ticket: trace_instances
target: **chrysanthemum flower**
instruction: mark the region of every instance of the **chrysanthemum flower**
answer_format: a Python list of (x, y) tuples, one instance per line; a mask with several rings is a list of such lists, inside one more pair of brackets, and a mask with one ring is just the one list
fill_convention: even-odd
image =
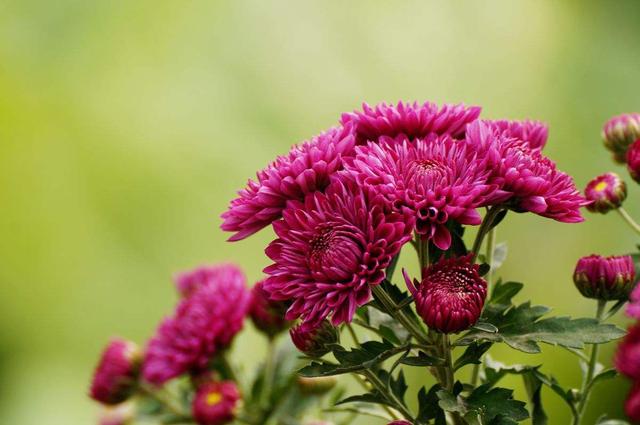
[(331, 314), (333, 324), (350, 322), (357, 308), (370, 300), (371, 286), (379, 284), (385, 278), (385, 270), (404, 244), (410, 239), (414, 221), (409, 215), (391, 212), (381, 195), (367, 187), (360, 187), (347, 173), (334, 180), (325, 193), (317, 192), (306, 197), (305, 202), (291, 202), (283, 212), (283, 219), (272, 225), (279, 239), (272, 242), (265, 252), (274, 263), (264, 270), (269, 276), (263, 285), (273, 300), (293, 302), (286, 315), (289, 320), (301, 317), (307, 322), (317, 323)]
[(242, 270), (234, 264), (217, 264), (219, 265), (203, 266), (176, 275), (175, 280), (176, 287), (179, 293), (184, 297), (188, 297), (201, 287), (213, 282), (222, 282), (226, 281), (241, 282), (245, 280), (244, 274)]
[(443, 259), (424, 270), (421, 282), (411, 280), (407, 274), (403, 272), (407, 286), (414, 297), (417, 311), (429, 328), (445, 333), (456, 333), (466, 330), (476, 323), (480, 316), (483, 308), (487, 292), (487, 282), (479, 276), (477, 264), (470, 264), (471, 255), (455, 258)]
[(562, 222), (574, 223), (583, 221), (579, 208), (588, 204), (576, 188), (572, 178), (557, 169), (555, 163), (546, 157), (538, 150), (532, 149), (526, 141), (510, 137), (499, 131), (490, 123), (475, 121), (467, 127), (466, 140), (486, 157), (487, 163), (493, 171), (489, 181), (512, 195), (507, 204), (511, 209), (520, 212), (527, 211)]
[(509, 194), (498, 190), (497, 185), (487, 184), (490, 171), (483, 158), (466, 143), (462, 141), (457, 141), (447, 136), (431, 136), (426, 139), (417, 139), (413, 142), (408, 141), (403, 135), (394, 140), (383, 136), (379, 142), (357, 147), (355, 157), (345, 160), (346, 170), (354, 175), (360, 184), (369, 186), (377, 192), (381, 193), (397, 208), (408, 208), (416, 216), (416, 230), (427, 239), (432, 239), (436, 246), (444, 250), (448, 249), (451, 243), (451, 236), (446, 225), (449, 219), (465, 225), (480, 225), (481, 217), (475, 208), (506, 199)]
[(288, 200), (302, 201), (306, 194), (319, 190), (324, 190), (329, 183), (331, 175), (342, 168), (342, 156), (352, 151), (354, 143), (351, 125), (332, 129), (298, 146), (294, 146), (288, 155), (279, 157), (266, 168), (257, 173), (257, 181), (249, 180), (247, 187), (239, 192), (239, 197), (232, 201), (227, 211), (222, 214), (223, 222), (221, 229), (236, 233), (228, 239), (234, 241), (244, 239), (279, 219)]
[(229, 345), (234, 337), (241, 329), (249, 306), (250, 296), (244, 275), (239, 271), (226, 276), (234, 276), (234, 279), (217, 279), (208, 281), (192, 292), (190, 296), (180, 301), (173, 316), (164, 320), (159, 327), (156, 334), (149, 342), (143, 365), (143, 375), (146, 380), (159, 386), (168, 380), (187, 372), (196, 373), (207, 365), (214, 356)]
[(279, 301), (274, 301), (269, 299), (269, 295), (263, 288), (264, 281), (260, 281), (253, 286), (251, 293), (251, 300), (249, 312), (250, 316), (255, 327), (267, 335), (271, 337), (279, 333), (284, 330), (289, 326), (289, 322), (285, 318), (287, 307), (286, 303)]
[(95, 400), (107, 405), (114, 405), (123, 402), (129, 398), (135, 390), (139, 373), (141, 360), (141, 353), (137, 345), (132, 342), (117, 338), (112, 340), (106, 347), (95, 370), (90, 390), (90, 396)]
[(477, 119), (481, 111), (480, 107), (466, 107), (462, 104), (456, 105), (446, 104), (440, 107), (430, 102), (420, 103), (399, 102), (395, 104), (380, 103), (373, 108), (364, 102), (363, 110), (343, 114), (341, 120), (344, 125), (353, 125), (356, 135), (356, 144), (364, 144), (368, 141), (377, 141), (382, 135), (394, 138), (399, 135), (405, 135), (408, 139), (423, 138), (431, 134), (440, 135), (446, 134), (458, 139), (464, 135), (466, 125)]
[(619, 256), (603, 257), (599, 255), (592, 255), (582, 258), (577, 262), (573, 277), (575, 285), (582, 295), (588, 298), (592, 298), (604, 300), (626, 300), (634, 286), (635, 278), (635, 268), (631, 255)]
[(613, 155), (614, 160), (620, 163), (624, 163), (628, 147), (637, 140), (640, 139), (640, 113), (626, 113), (614, 117), (605, 123), (602, 132), (602, 136), (605, 146)]
[(619, 208), (627, 197), (627, 187), (625, 182), (616, 174), (612, 172), (609, 172), (596, 177), (589, 182), (585, 189), (585, 197), (589, 203), (586, 207), (590, 212), (596, 212), (604, 214), (614, 209)]
[(628, 333), (620, 343), (617, 349), (615, 360), (615, 366), (618, 371), (629, 378), (635, 380), (640, 380), (640, 324), (636, 324), (628, 329)]
[(628, 172), (635, 182), (640, 183), (640, 137), (628, 148), (626, 156), (626, 160)]
[(548, 126), (543, 122), (527, 120), (519, 121), (496, 120), (490, 122), (496, 129), (506, 137), (520, 140), (524, 142), (533, 150), (539, 151), (543, 149), (548, 139)]
[(232, 381), (222, 381), (220, 382), (211, 382), (203, 384), (198, 388), (192, 403), (192, 415), (197, 424), (202, 425), (221, 425), (229, 423), (235, 419), (236, 412), (241, 396), (236, 384)]
[(292, 341), (298, 350), (311, 357), (321, 357), (331, 351), (327, 346), (334, 344), (339, 343), (340, 337), (338, 330), (327, 320), (323, 320), (318, 324), (302, 323), (290, 329), (289, 333)]
[(629, 299), (629, 303), (626, 308), (626, 314), (633, 318), (640, 319), (640, 285), (635, 285), (635, 286), (630, 295)]

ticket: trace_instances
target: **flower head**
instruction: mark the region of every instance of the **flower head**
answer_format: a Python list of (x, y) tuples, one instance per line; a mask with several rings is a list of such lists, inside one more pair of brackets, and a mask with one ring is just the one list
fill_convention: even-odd
[(233, 264), (217, 264), (219, 265), (203, 266), (178, 274), (175, 278), (175, 283), (179, 293), (184, 297), (188, 297), (202, 287), (214, 282), (241, 282), (245, 280), (244, 274), (240, 268)]
[(627, 168), (630, 175), (636, 183), (640, 183), (640, 138), (630, 145), (627, 151), (626, 158)]
[(548, 127), (544, 122), (526, 120), (520, 121), (497, 120), (495, 121), (490, 121), (491, 125), (506, 137), (509, 138), (520, 140), (526, 143), (530, 149), (539, 151), (543, 149), (548, 139)]
[(489, 181), (511, 195), (507, 205), (513, 210), (520, 212), (527, 211), (562, 222), (573, 223), (584, 221), (579, 210), (588, 203), (580, 194), (570, 176), (558, 170), (553, 162), (536, 149), (532, 149), (528, 142), (510, 136), (491, 123), (476, 121), (467, 127), (467, 142), (471, 144), (486, 157), (486, 162), (492, 171)]
[(229, 423), (234, 420), (236, 412), (241, 396), (236, 384), (232, 381), (221, 381), (219, 382), (211, 382), (203, 384), (198, 388), (192, 403), (192, 412), (194, 420), (200, 425), (221, 425)]
[(287, 307), (286, 303), (279, 301), (270, 300), (268, 294), (263, 287), (264, 281), (260, 281), (253, 286), (251, 293), (251, 301), (249, 313), (253, 323), (259, 330), (270, 336), (274, 336), (287, 328), (289, 323), (285, 318)]
[(159, 385), (186, 372), (195, 373), (204, 368), (217, 353), (227, 347), (235, 335), (242, 329), (244, 319), (247, 314), (250, 300), (250, 294), (246, 286), (246, 279), (240, 270), (225, 275), (234, 277), (230, 279), (219, 279), (209, 280), (193, 291), (190, 296), (180, 301), (173, 316), (164, 320), (149, 343), (143, 365), (143, 376), (149, 382)]
[(223, 222), (221, 228), (226, 231), (237, 232), (228, 239), (234, 241), (243, 239), (262, 229), (281, 217), (282, 211), (289, 200), (302, 201), (308, 193), (324, 190), (330, 181), (330, 176), (342, 168), (342, 156), (352, 150), (354, 143), (351, 126), (332, 129), (298, 146), (294, 146), (286, 156), (279, 157), (266, 168), (257, 173), (257, 181), (249, 180), (247, 187), (239, 192), (239, 197), (232, 201), (227, 211), (222, 214)]
[(575, 285), (582, 295), (588, 298), (592, 298), (604, 300), (624, 300), (628, 298), (630, 293), (633, 288), (635, 280), (635, 268), (631, 256), (618, 256), (604, 257), (597, 255), (591, 255), (579, 259), (576, 265), (573, 277)]
[(371, 285), (378, 285), (385, 277), (385, 270), (404, 244), (410, 240), (413, 223), (411, 216), (390, 211), (383, 197), (368, 187), (361, 187), (346, 174), (335, 179), (324, 193), (317, 192), (306, 197), (305, 202), (291, 202), (283, 213), (283, 219), (272, 225), (278, 237), (268, 247), (265, 252), (274, 263), (264, 270), (269, 275), (264, 284), (264, 289), (269, 292), (271, 300), (292, 301), (286, 317), (290, 320), (300, 317), (305, 321), (316, 324), (331, 314), (333, 324), (350, 322), (357, 308), (369, 301), (371, 294)]
[(489, 168), (473, 147), (462, 141), (457, 141), (447, 136), (431, 136), (426, 139), (417, 139), (411, 142), (402, 136), (394, 140), (384, 137), (377, 143), (369, 143), (365, 146), (356, 147), (356, 156), (345, 161), (346, 170), (354, 174), (360, 184), (365, 185), (382, 194), (397, 208), (408, 208), (416, 219), (416, 231), (428, 239), (432, 239), (436, 246), (444, 250), (448, 249), (451, 243), (451, 236), (447, 227), (448, 220), (453, 220), (461, 224), (474, 225), (480, 224), (482, 218), (475, 208), (483, 205), (487, 205), (506, 198), (506, 192), (499, 191), (497, 185), (488, 184)]
[(418, 313), (429, 327), (443, 333), (456, 333), (466, 330), (476, 323), (482, 312), (487, 291), (487, 282), (479, 276), (478, 270), (479, 266), (470, 262), (471, 256), (464, 256), (459, 258), (443, 259), (424, 270), (421, 283), (416, 280), (412, 283), (408, 275), (404, 272), (405, 281), (416, 302), (416, 309)]
[(635, 382), (626, 400), (625, 405), (625, 412), (629, 419), (636, 423), (640, 422), (640, 382)]
[(640, 138), (640, 114), (636, 113), (626, 113), (614, 117), (605, 123), (602, 131), (602, 135), (605, 146), (612, 153), (615, 160), (620, 163), (624, 163), (627, 148), (634, 142)]
[(609, 172), (596, 177), (589, 182), (585, 189), (585, 197), (589, 202), (586, 207), (590, 212), (606, 213), (621, 206), (627, 196), (627, 187), (624, 181), (615, 173)]
[(614, 361), (616, 369), (622, 374), (635, 381), (640, 381), (640, 324), (637, 324), (628, 329), (627, 334), (618, 346)]
[(403, 135), (410, 139), (423, 138), (431, 134), (442, 135), (446, 134), (456, 138), (463, 136), (467, 124), (477, 119), (481, 111), (480, 107), (466, 107), (462, 104), (456, 105), (445, 104), (440, 108), (432, 102), (419, 103), (399, 102), (395, 104), (380, 103), (373, 108), (364, 102), (363, 110), (343, 114), (341, 121), (344, 125), (353, 125), (357, 144), (364, 144), (368, 141), (376, 142), (382, 135), (394, 138), (399, 135)]
[(121, 339), (112, 339), (104, 350), (102, 354), (99, 362), (95, 370), (90, 390), (90, 396), (95, 400), (104, 404), (113, 405), (121, 403), (129, 398), (135, 390), (140, 367), (141, 355), (139, 348), (132, 342)]
[(318, 358), (326, 354), (330, 351), (329, 345), (338, 343), (340, 339), (338, 330), (327, 320), (324, 320), (316, 325), (311, 325), (307, 323), (300, 324), (290, 329), (290, 336), (293, 343), (300, 351), (311, 357)]
[(631, 293), (629, 297), (629, 303), (626, 308), (626, 314), (633, 318), (640, 319), (640, 285), (635, 285), (635, 286)]

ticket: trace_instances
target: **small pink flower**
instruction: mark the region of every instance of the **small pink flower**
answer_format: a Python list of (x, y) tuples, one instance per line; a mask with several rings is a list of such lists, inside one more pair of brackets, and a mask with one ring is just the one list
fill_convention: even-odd
[(628, 298), (630, 293), (633, 288), (635, 280), (635, 268), (631, 256), (618, 256), (604, 257), (597, 255), (592, 255), (580, 258), (576, 265), (573, 277), (575, 285), (582, 295), (588, 298), (592, 298), (606, 300), (623, 300)]
[(627, 168), (630, 175), (636, 183), (640, 183), (640, 138), (629, 147), (626, 157)]
[(305, 323), (300, 324), (290, 329), (290, 336), (293, 343), (298, 350), (311, 357), (318, 358), (328, 353), (330, 349), (326, 347), (332, 344), (339, 343), (340, 337), (338, 330), (327, 320), (323, 320), (318, 325), (312, 325)]
[(198, 388), (192, 403), (192, 412), (194, 420), (200, 425), (221, 425), (229, 423), (234, 420), (236, 412), (241, 396), (236, 384), (232, 381), (222, 381), (220, 382), (211, 382), (203, 384)]
[(421, 283), (414, 279), (413, 284), (407, 273), (403, 272), (407, 286), (415, 299), (417, 312), (429, 327), (443, 333), (456, 333), (466, 330), (475, 324), (481, 315), (487, 291), (486, 281), (479, 276), (478, 271), (479, 265), (470, 263), (471, 255), (462, 257), (443, 259), (424, 270)]
[(294, 146), (286, 156), (279, 157), (266, 168), (257, 173), (257, 181), (249, 180), (246, 188), (239, 192), (239, 197), (232, 201), (227, 211), (222, 214), (223, 222), (221, 228), (226, 231), (237, 232), (228, 239), (234, 241), (243, 239), (255, 233), (280, 218), (288, 200), (303, 201), (307, 194), (324, 190), (329, 183), (331, 175), (342, 168), (342, 156), (352, 151), (355, 142), (350, 125), (342, 128), (334, 128), (298, 146)]
[(636, 324), (628, 329), (628, 333), (618, 346), (615, 358), (615, 367), (620, 373), (635, 381), (640, 381), (640, 324)]
[(602, 137), (606, 148), (612, 152), (614, 160), (624, 164), (628, 147), (637, 140), (640, 139), (640, 114), (636, 113), (626, 113), (614, 117), (605, 123), (602, 132)]
[(621, 206), (627, 196), (627, 187), (624, 181), (615, 173), (609, 172), (596, 177), (589, 182), (585, 189), (585, 197), (589, 203), (586, 207), (590, 212), (606, 213)]
[(445, 104), (440, 108), (432, 102), (419, 103), (399, 102), (395, 104), (380, 103), (373, 108), (364, 102), (363, 110), (343, 114), (341, 121), (344, 125), (353, 125), (356, 136), (357, 145), (365, 144), (369, 141), (377, 142), (380, 137), (385, 136), (393, 138), (399, 135), (403, 135), (410, 139), (421, 138), (431, 135), (449, 135), (455, 138), (460, 138), (464, 136), (465, 129), (467, 124), (477, 119), (482, 109), (476, 106), (466, 108), (463, 104), (455, 105)]
[(290, 320), (302, 317), (304, 321), (317, 324), (330, 314), (335, 325), (351, 321), (356, 309), (369, 301), (371, 297), (371, 286), (379, 284), (385, 278), (385, 270), (404, 244), (410, 240), (414, 222), (408, 215), (392, 212), (382, 196), (369, 188), (358, 185), (346, 174), (334, 180), (325, 193), (317, 192), (306, 197), (305, 202), (291, 202), (283, 212), (283, 219), (272, 224), (278, 238), (272, 242), (265, 251), (273, 263), (264, 270), (269, 276), (263, 285), (272, 300), (292, 302), (286, 317)]
[(260, 281), (254, 285), (251, 292), (252, 296), (249, 312), (250, 316), (255, 327), (269, 336), (272, 337), (284, 330), (289, 326), (289, 322), (285, 318), (287, 306), (284, 302), (270, 300), (268, 293), (263, 289), (264, 281)]
[(114, 405), (122, 402), (128, 399), (133, 393), (136, 387), (140, 367), (141, 355), (139, 348), (132, 342), (121, 339), (113, 339), (106, 347), (95, 370), (90, 390), (90, 396), (95, 400), (107, 405)]
[(189, 292), (190, 296), (180, 301), (173, 316), (164, 320), (149, 343), (143, 363), (143, 375), (146, 380), (154, 384), (159, 385), (186, 372), (196, 373), (205, 368), (214, 356), (230, 345), (233, 338), (242, 328), (244, 319), (248, 312), (250, 296), (244, 275), (235, 265), (225, 265), (236, 270), (218, 274), (220, 278), (208, 280)]

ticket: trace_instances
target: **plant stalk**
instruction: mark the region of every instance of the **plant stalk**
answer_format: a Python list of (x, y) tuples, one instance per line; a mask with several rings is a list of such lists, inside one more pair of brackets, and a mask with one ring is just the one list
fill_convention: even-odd
[(629, 214), (623, 207), (618, 207), (616, 210), (627, 224), (638, 234), (640, 235), (640, 226)]
[(409, 318), (403, 310), (398, 308), (397, 304), (395, 302), (380, 285), (374, 285), (373, 290), (374, 294), (378, 297), (383, 304), (386, 310), (390, 311), (393, 317), (400, 322), (415, 339), (420, 343), (426, 345), (431, 345), (431, 342), (422, 329), (420, 329), (419, 325)]
[(183, 411), (182, 407), (177, 404), (171, 397), (160, 390), (157, 390), (145, 383), (141, 383), (138, 388), (139, 388), (140, 392), (157, 401), (165, 407), (167, 411), (176, 416), (182, 419), (191, 420), (191, 415), (187, 412)]
[(413, 423), (415, 420), (412, 414), (403, 404), (392, 392), (388, 391), (387, 387), (380, 379), (375, 372), (368, 369), (364, 369), (363, 373), (368, 381), (372, 384), (372, 386), (382, 394), (389, 402), (393, 404), (394, 408), (400, 412), (407, 420)]
[(485, 237), (492, 228), (492, 226), (498, 214), (504, 210), (504, 206), (495, 206), (489, 208), (481, 224), (473, 244), (472, 250), (472, 262), (475, 262), (480, 250), (483, 241)]

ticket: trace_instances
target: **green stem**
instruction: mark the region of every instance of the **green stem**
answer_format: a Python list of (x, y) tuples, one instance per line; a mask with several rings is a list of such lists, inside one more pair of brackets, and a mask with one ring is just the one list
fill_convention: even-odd
[(269, 405), (269, 393), (271, 389), (274, 377), (275, 367), (274, 357), (275, 355), (275, 338), (269, 336), (268, 341), (268, 347), (265, 362), (263, 383), (260, 398), (261, 405), (266, 409)]
[(391, 312), (392, 316), (401, 323), (410, 334), (420, 343), (426, 345), (431, 345), (430, 341), (418, 324), (411, 320), (403, 310), (398, 308), (397, 304), (395, 302), (380, 285), (376, 285), (372, 287), (374, 293), (379, 299), (387, 311)]
[[(582, 383), (581, 392), (580, 390), (581, 397), (574, 416), (573, 424), (580, 425), (584, 411), (589, 398), (591, 387), (592, 389), (592, 381), (594, 377), (599, 353), (599, 344), (592, 344), (591, 353), (586, 375)], [(605, 310), (606, 304), (606, 300), (598, 300), (596, 318), (601, 323)]]
[(487, 234), (492, 228), (494, 222), (499, 213), (503, 211), (504, 207), (502, 206), (495, 206), (489, 208), (481, 224), (473, 244), (472, 251), (472, 262), (474, 262), (478, 255), (484, 238)]
[(626, 223), (638, 234), (640, 234), (640, 226), (629, 214), (624, 208), (620, 207), (616, 209), (618, 210), (617, 211)]
[(379, 391), (394, 407), (397, 410), (409, 421), (413, 423), (415, 420), (412, 414), (396, 396), (392, 392), (388, 391), (387, 387), (374, 372), (368, 369), (364, 369), (363, 373), (367, 379), (372, 385), (375, 389)]
[[(381, 405), (382, 408), (389, 414), (391, 419), (393, 420), (397, 420), (403, 418), (400, 414), (390, 407), (386, 405)], [(356, 380), (366, 391), (370, 391), (371, 389), (369, 385), (367, 383), (360, 375), (356, 373), (352, 373), (352, 375)]]
[(140, 392), (157, 401), (164, 406), (167, 411), (180, 418), (187, 420), (191, 420), (191, 415), (183, 410), (169, 395), (163, 392), (159, 389), (154, 388), (145, 383), (140, 383), (139, 388)]

